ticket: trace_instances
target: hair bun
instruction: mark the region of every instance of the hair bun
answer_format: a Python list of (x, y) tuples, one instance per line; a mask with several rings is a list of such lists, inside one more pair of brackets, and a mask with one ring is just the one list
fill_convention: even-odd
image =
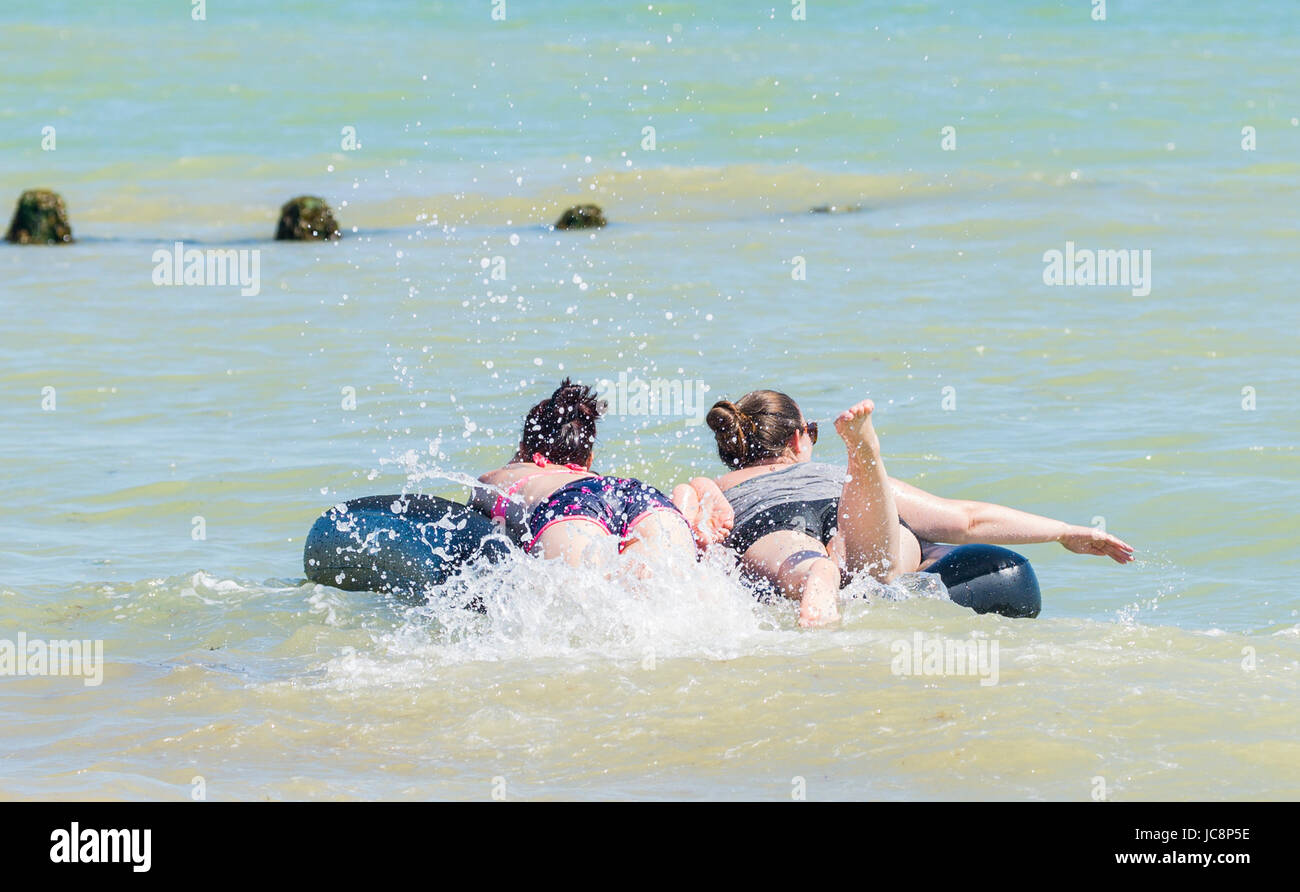
[(790, 436), (801, 429), (802, 416), (798, 407), (791, 398), (781, 392), (762, 390), (748, 393), (738, 401), (718, 400), (706, 416), (706, 422), (715, 433), (720, 459), (730, 467), (741, 468), (779, 456), (785, 452)]
[(594, 390), (588, 386), (574, 383), (567, 376), (550, 397), (550, 403), (558, 412), (567, 413), (571, 412), (590, 418), (598, 418), (604, 414), (607, 408), (607, 403), (596, 398)]
[(753, 427), (753, 421), (749, 418), (730, 400), (718, 400), (706, 415), (706, 423), (714, 432), (720, 457), (730, 467), (742, 467), (748, 452), (749, 432)]
[(555, 463), (589, 463), (596, 435), (596, 424), (607, 408), (607, 403), (599, 399), (592, 387), (573, 383), (567, 376), (553, 394), (533, 407), (526, 418), (521, 443), (522, 454), (539, 453)]

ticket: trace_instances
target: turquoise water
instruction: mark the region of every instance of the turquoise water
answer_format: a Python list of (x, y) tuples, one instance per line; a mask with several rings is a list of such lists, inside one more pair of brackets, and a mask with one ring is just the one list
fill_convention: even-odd
[[(501, 776), (513, 797), (784, 798), (802, 776), (810, 798), (1088, 798), (1099, 775), (1115, 798), (1296, 798), (1300, 603), (1294, 591), (1298, 440), (1295, 269), (1300, 141), (1296, 17), (1290, 3), (1244, 2), (1225, 9), (1111, 2), (1105, 23), (1089, 20), (1089, 3), (1006, 2), (991, 10), (810, 1), (807, 22), (791, 22), (786, 4), (507, 3), (507, 21), (492, 22), (489, 4), (209, 4), (207, 21), (142, 2), (0, 11), (0, 198), (45, 185), (65, 195), (79, 244), (57, 250), (0, 246), (0, 426), (4, 637), (103, 638), (106, 679), (3, 678), (0, 694), (9, 715), (0, 796), (184, 798), (201, 775), (212, 798), (486, 798)], [(1044, 615), (1033, 623), (982, 618), (929, 598), (861, 589), (838, 629), (799, 632), (791, 607), (754, 605), (719, 566), (638, 593), (527, 562), (466, 582), (499, 599), (482, 619), (302, 583), (301, 540), (319, 510), (346, 497), (405, 489), (463, 495), (448, 475), (475, 474), (508, 458), (522, 412), (567, 373), (589, 381), (620, 373), (704, 383), (712, 396), (776, 386), (822, 420), (865, 395), (875, 399), (888, 470), (944, 496), (993, 500), (1117, 533), (1139, 550), (1131, 567), (1025, 545), (1044, 586)], [(612, 416), (604, 425), (598, 464), (661, 484), (721, 470), (703, 429), (680, 416)], [(230, 287), (154, 287), (152, 253), (177, 241), (260, 250), (261, 294)], [(917, 633), (1001, 642), (1000, 684), (891, 674), (891, 646)], [(1152, 251), (1152, 289), (1044, 286), (1043, 252), (1079, 247)], [(278, 205), (302, 192), (328, 198), (347, 236), (328, 245), (271, 243)], [(595, 234), (547, 230), (566, 205), (596, 200), (613, 223)], [(858, 206), (856, 213), (808, 214), (816, 205)], [(360, 149), (342, 150), (342, 128), (355, 126)], [(57, 149), (41, 150), (42, 127), (56, 128)], [(843, 458), (831, 436), (816, 457)]]

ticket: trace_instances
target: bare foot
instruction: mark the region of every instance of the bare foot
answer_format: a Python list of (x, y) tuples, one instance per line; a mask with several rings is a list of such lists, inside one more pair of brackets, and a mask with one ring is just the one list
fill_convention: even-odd
[(868, 399), (860, 402), (841, 413), (834, 421), (837, 431), (848, 447), (849, 464), (851, 471), (855, 461), (873, 465), (878, 461), (880, 453), (880, 443), (871, 420), (871, 415), (874, 409), (874, 402)]
[(725, 495), (713, 479), (705, 477), (697, 477), (690, 481), (691, 488), (697, 493), (699, 500), (699, 521), (695, 528), (698, 539), (706, 546), (723, 542), (734, 527), (734, 512)]
[(672, 500), (687, 520), (701, 548), (724, 541), (734, 525), (734, 512), (722, 491), (711, 478), (698, 477), (691, 480), (689, 484), (680, 484), (672, 491)]
[(701, 512), (699, 495), (694, 488), (687, 484), (678, 484), (673, 489), (670, 496), (671, 500), (687, 521), (693, 531), (697, 529), (699, 518)]

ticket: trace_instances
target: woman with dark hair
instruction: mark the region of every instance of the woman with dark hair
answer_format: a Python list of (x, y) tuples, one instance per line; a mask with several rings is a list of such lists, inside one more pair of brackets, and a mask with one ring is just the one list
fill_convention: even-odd
[(654, 546), (657, 550), (695, 559), (696, 549), (723, 540), (731, 528), (731, 509), (710, 479), (702, 478), (674, 489), (672, 499), (653, 487), (634, 479), (600, 475), (591, 470), (597, 423), (607, 408), (590, 387), (572, 383), (567, 377), (550, 397), (536, 404), (527, 414), (517, 451), (509, 463), (478, 478), (486, 487), (475, 490), (470, 504), (497, 521), (527, 551), (548, 558), (558, 557), (575, 566), (591, 562), (591, 548), (616, 537), (620, 553)]
[(843, 582), (864, 571), (886, 584), (902, 573), (920, 571), (941, 557), (950, 548), (935, 543), (1021, 544), (1056, 541), (1075, 553), (1109, 556), (1120, 564), (1133, 560), (1133, 549), (1117, 538), (1094, 528), (1077, 526), (990, 503), (941, 498), (888, 476), (871, 419), (874, 404), (866, 399), (837, 416), (834, 425), (848, 447), (848, 470), (810, 460), (818, 432), (817, 422), (807, 422), (795, 401), (783, 393), (760, 389), (734, 402), (720, 400), (710, 410), (706, 421), (715, 434), (720, 457), (732, 470), (715, 481), (734, 510), (734, 526), (726, 543), (739, 554), (745, 571), (772, 584), (788, 597), (800, 601), (800, 624), (817, 625), (838, 620), (837, 593)]

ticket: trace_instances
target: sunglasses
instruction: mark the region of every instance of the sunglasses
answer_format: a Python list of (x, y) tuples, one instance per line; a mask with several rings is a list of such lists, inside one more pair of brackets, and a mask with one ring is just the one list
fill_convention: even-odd
[(806, 422), (802, 430), (808, 434), (812, 444), (816, 445), (818, 437), (818, 423), (814, 421)]

